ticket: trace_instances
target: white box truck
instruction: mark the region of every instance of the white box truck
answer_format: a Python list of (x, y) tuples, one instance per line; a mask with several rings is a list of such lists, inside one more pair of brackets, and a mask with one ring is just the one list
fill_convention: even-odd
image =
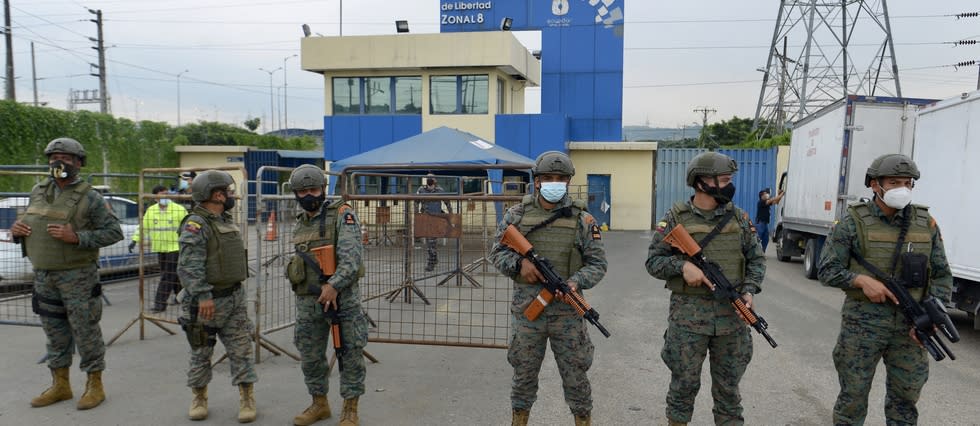
[(779, 184), (786, 193), (777, 210), (772, 235), (779, 261), (787, 261), (794, 256), (802, 256), (805, 275), (812, 279), (816, 278), (818, 261), (823, 244), (832, 227), (845, 213), (848, 204), (873, 195), (864, 185), (865, 171), (875, 157), (888, 153), (900, 153), (911, 155), (913, 146), (915, 112), (918, 107), (935, 101), (922, 99), (874, 97), (851, 95), (800, 120), (793, 125), (788, 167)]
[(980, 318), (977, 314), (980, 306), (980, 225), (976, 221), (980, 207), (980, 199), (977, 195), (977, 175), (972, 173), (980, 169), (980, 90), (923, 107), (918, 113), (913, 156), (922, 176), (913, 190), (913, 203), (926, 204), (941, 229), (947, 256), (954, 278), (954, 290), (951, 300), (951, 306), (968, 313), (973, 320), (975, 329), (980, 329)]

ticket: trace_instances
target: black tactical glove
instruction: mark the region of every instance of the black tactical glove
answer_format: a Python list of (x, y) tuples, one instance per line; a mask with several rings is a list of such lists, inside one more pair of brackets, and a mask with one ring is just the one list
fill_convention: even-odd
[(129, 244), (128, 249), (129, 254), (134, 252), (134, 249), (137, 243), (134, 241), (133, 241)]

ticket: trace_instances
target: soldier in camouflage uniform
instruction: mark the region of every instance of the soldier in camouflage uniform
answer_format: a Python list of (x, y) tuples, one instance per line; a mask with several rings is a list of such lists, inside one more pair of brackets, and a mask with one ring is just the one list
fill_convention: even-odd
[[(911, 190), (920, 174), (914, 162), (905, 155), (888, 154), (873, 161), (866, 173), (865, 183), (874, 193), (873, 200), (851, 204), (841, 222), (835, 226), (822, 251), (817, 274), (822, 284), (843, 289), (846, 297), (841, 310), (842, 318), (840, 333), (833, 355), (841, 389), (835, 404), (833, 416), (835, 425), (863, 425), (868, 407), (868, 396), (879, 360), (883, 360), (886, 368), (885, 416), (887, 424), (916, 424), (918, 416), (916, 406), (921, 390), (928, 378), (928, 360), (926, 352), (911, 334), (911, 327), (898, 307), (896, 298), (874, 274), (862, 267), (856, 259), (857, 254), (885, 273), (898, 273), (893, 260), (905, 252), (928, 254), (928, 282), (925, 288), (910, 288), (909, 292), (917, 301), (927, 294), (943, 302), (949, 301), (953, 281), (947, 261), (939, 228), (925, 206), (911, 204)], [(895, 253), (903, 225), (907, 226), (901, 253)]]
[(247, 314), (246, 297), (242, 284), (247, 278), (247, 253), (242, 236), (228, 211), (235, 206), (233, 178), (225, 171), (210, 170), (199, 174), (191, 184), (192, 196), (195, 205), (181, 225), (177, 271), (184, 289), (181, 293), (182, 313), (180, 320), (190, 344), (191, 354), (187, 383), (194, 395), (188, 415), (193, 421), (207, 418), (207, 386), (211, 379), (211, 360), (216, 337), (220, 337), (231, 364), (232, 383), (240, 388), (239, 422), (246, 423), (256, 420), (256, 412), (253, 385), (257, 378), (251, 357), (251, 335), (253, 326)]
[(731, 202), (735, 191), (731, 175), (737, 171), (737, 162), (722, 154), (708, 151), (693, 158), (687, 168), (687, 184), (696, 190), (690, 201), (674, 204), (657, 226), (650, 245), (646, 265), (647, 271), (653, 276), (666, 281), (666, 287), (671, 290), (668, 327), (664, 335), (664, 345), (661, 356), (672, 374), (666, 401), (666, 416), (670, 425), (684, 425), (691, 421), (696, 397), (700, 387), (700, 377), (706, 354), (710, 354), (710, 370), (712, 379), (713, 415), (715, 423), (721, 425), (740, 425), (744, 423), (738, 385), (752, 357), (752, 341), (749, 328), (727, 300), (715, 298), (712, 293), (713, 285), (697, 267), (662, 240), (679, 223), (699, 242), (725, 221), (724, 225), (703, 249), (706, 257), (718, 263), (724, 274), (742, 295), (745, 304), (751, 307), (754, 295), (760, 292), (765, 272), (765, 260), (758, 237), (747, 213)]
[[(419, 213), (428, 214), (443, 214), (442, 206), (444, 202), (449, 213), (452, 213), (452, 209), (448, 200), (434, 200), (430, 201), (417, 201)], [(427, 261), (425, 271), (433, 271), (438, 262), (438, 254), (436, 244), (438, 238), (424, 238), (427, 252)], [(418, 188), (417, 194), (433, 194), (444, 193), (445, 191), (442, 187), (438, 185), (434, 175), (428, 174), (426, 177), (426, 185)]]
[(574, 417), (576, 425), (590, 425), (592, 408), (591, 387), (587, 373), (592, 364), (594, 350), (584, 321), (571, 306), (564, 303), (550, 303), (536, 321), (529, 321), (522, 313), (542, 290), (543, 277), (530, 261), (499, 243), (500, 239), (508, 225), (514, 224), (542, 256), (549, 259), (570, 287), (580, 291), (595, 287), (606, 273), (607, 262), (599, 228), (594, 219), (586, 210), (585, 202), (567, 197), (567, 186), (574, 173), (573, 163), (565, 153), (549, 151), (538, 156), (533, 170), (535, 194), (525, 196), (522, 202), (508, 209), (498, 228), (490, 259), (500, 272), (514, 280), (512, 332), (507, 359), (514, 369), (511, 396), (513, 425), (526, 425), (538, 388), (538, 376), (549, 339), (562, 380), (565, 399)]
[(118, 220), (100, 193), (79, 178), (78, 171), (85, 165), (86, 153), (81, 143), (69, 138), (58, 138), (48, 144), (45, 151), (49, 164), (51, 177), (32, 188), (28, 207), (22, 219), (15, 221), (11, 228), (15, 241), (25, 245), (27, 254), (34, 268), (34, 311), (40, 315), (47, 342), (47, 357), (54, 381), (50, 387), (30, 402), (33, 407), (41, 407), (74, 397), (69, 382), (69, 369), (75, 347), (81, 356), (80, 367), (88, 375), (85, 392), (76, 405), (79, 410), (97, 407), (105, 398), (101, 375), (105, 367), (105, 348), (99, 323), (102, 315), (101, 289), (97, 267), (99, 249), (121, 240), (123, 236)]
[[(324, 190), (326, 183), (322, 169), (312, 165), (303, 165), (294, 170), (290, 177), (291, 188), (299, 204), (304, 211), (298, 214), (292, 242), (296, 251), (287, 268), (287, 275), (296, 294), (297, 313), (294, 342), (301, 354), (304, 379), (309, 393), (312, 397), (312, 404), (294, 419), (294, 425), (309, 425), (332, 416), (326, 396), (328, 389), (328, 367), (326, 354), (332, 322), (324, 316), (324, 307), (330, 305), (339, 310), (342, 350), (338, 355), (340, 370), (340, 394), (344, 400), (342, 415), (339, 424), (343, 426), (358, 425), (358, 399), (363, 394), (366, 371), (362, 354), (368, 338), (368, 321), (361, 308), (358, 280), (363, 274), (361, 230), (359, 221), (352, 208), (341, 200), (326, 205)], [(314, 269), (311, 264), (319, 265), (310, 250), (333, 244), (335, 270), (328, 276), (319, 276), (331, 272)]]

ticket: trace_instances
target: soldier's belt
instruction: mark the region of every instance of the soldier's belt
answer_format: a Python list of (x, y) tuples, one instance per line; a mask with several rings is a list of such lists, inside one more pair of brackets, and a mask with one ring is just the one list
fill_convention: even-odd
[(212, 290), (212, 298), (214, 299), (226, 297), (233, 295), (241, 286), (240, 282), (232, 285), (232, 286), (225, 288)]

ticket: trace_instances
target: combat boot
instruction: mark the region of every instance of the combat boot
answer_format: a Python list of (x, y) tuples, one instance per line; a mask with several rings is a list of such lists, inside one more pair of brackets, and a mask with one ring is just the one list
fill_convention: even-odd
[(205, 387), (191, 388), (194, 395), (189, 411), (189, 418), (192, 420), (205, 420), (208, 416), (208, 403), (207, 386), (203, 386)]
[(101, 404), (105, 399), (105, 395), (101, 378), (102, 371), (88, 373), (88, 376), (85, 391), (77, 404), (77, 409), (81, 410), (85, 410), (93, 408)]
[(331, 411), (327, 399), (325, 395), (312, 395), (312, 404), (299, 415), (294, 417), (294, 425), (299, 426), (308, 426), (320, 420), (331, 417)]
[(51, 369), (52, 381), (52, 385), (36, 397), (31, 400), (32, 407), (42, 407), (50, 405), (60, 401), (72, 399), (73, 397), (69, 381), (69, 368), (63, 368)]
[(358, 397), (353, 397), (355, 398), (345, 400), (343, 407), (342, 416), (338, 425), (341, 426), (355, 426), (359, 425), (358, 412)]
[(591, 417), (590, 413), (582, 415), (574, 415), (574, 422), (575, 426), (591, 426)]
[(667, 425), (670, 426), (687, 426), (687, 423), (685, 422), (681, 422), (675, 421), (671, 419), (668, 416), (667, 421)]
[(253, 422), (256, 418), (256, 407), (254, 395), (254, 388), (252, 383), (244, 383), (239, 385), (240, 393), (240, 406), (238, 416), (239, 423), (248, 423)]
[(525, 426), (528, 424), (530, 411), (528, 410), (517, 409), (513, 409), (512, 416), (512, 426)]

